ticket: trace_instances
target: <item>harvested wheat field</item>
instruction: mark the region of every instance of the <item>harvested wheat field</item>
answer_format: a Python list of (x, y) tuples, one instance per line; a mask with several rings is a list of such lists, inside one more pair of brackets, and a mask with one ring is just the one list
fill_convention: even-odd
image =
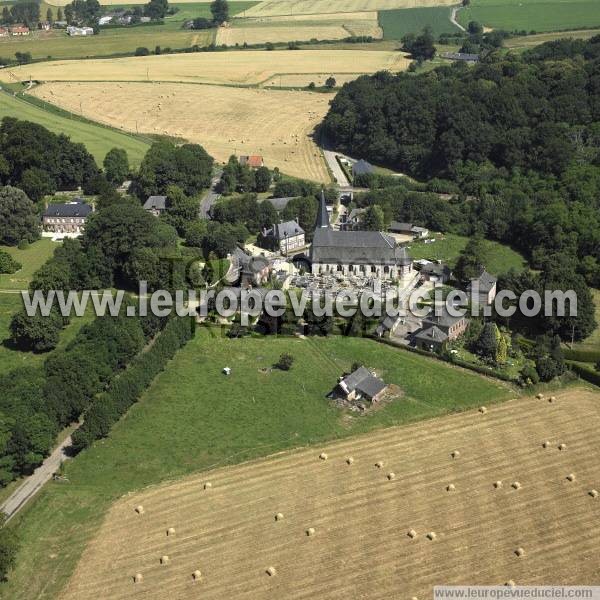
[(600, 533), (600, 496), (591, 492), (600, 488), (600, 393), (571, 389), (554, 399), (523, 399), (408, 426), (393, 428), (356, 438), (221, 469), (124, 497), (111, 508), (96, 539), (89, 545), (63, 595), (63, 600), (151, 598), (270, 599), (427, 598), (435, 584), (502, 584), (511, 580), (518, 584), (593, 584), (598, 582), (597, 546)]
[(279, 167), (282, 172), (320, 182), (330, 182), (321, 152), (310, 136), (327, 112), (329, 97), (320, 93), (281, 91), (204, 85), (159, 83), (55, 83), (43, 84), (31, 91), (35, 96), (93, 120), (134, 132), (174, 136), (202, 144), (217, 160), (226, 161), (231, 154), (261, 154), (269, 168)]
[(387, 51), (335, 50), (315, 50), (278, 51), (250, 50), (213, 53), (201, 53), (103, 59), (56, 61), (35, 63), (8, 70), (0, 70), (0, 81), (14, 82), (13, 74), (24, 80), (32, 79), (42, 81), (164, 81), (188, 83), (208, 83), (242, 85), (256, 85), (279, 73), (307, 74), (328, 72), (335, 75), (354, 72), (371, 73), (381, 70), (399, 71), (407, 68), (409, 61), (403, 53)]
[[(277, 75), (262, 83), (260, 87), (267, 88), (306, 88), (311, 82), (319, 87), (323, 87), (327, 79), (332, 75), (329, 73), (316, 73), (301, 75), (287, 74)], [(337, 74), (334, 76), (336, 80), (336, 86), (340, 86), (356, 79), (362, 74), (358, 73), (347, 73), (341, 75)]]
[(347, 0), (335, 3), (330, 0), (265, 0), (245, 11), (246, 17), (290, 15), (329, 13), (336, 12), (335, 8), (339, 9), (337, 13), (388, 10), (406, 8), (416, 8), (456, 4), (456, 0)]
[(283, 43), (293, 41), (307, 41), (312, 39), (323, 40), (330, 40), (343, 39), (351, 35), (343, 25), (332, 25), (292, 26), (278, 25), (258, 26), (250, 27), (246, 26), (240, 27), (235, 26), (218, 28), (215, 44), (232, 46), (245, 44), (249, 45), (263, 43)]

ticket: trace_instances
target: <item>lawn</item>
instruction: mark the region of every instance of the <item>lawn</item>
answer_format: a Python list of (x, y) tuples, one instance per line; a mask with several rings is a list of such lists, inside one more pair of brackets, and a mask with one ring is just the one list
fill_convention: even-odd
[(8, 116), (39, 123), (55, 133), (63, 133), (69, 136), (72, 141), (83, 143), (94, 157), (100, 166), (106, 154), (111, 148), (118, 147), (126, 150), (132, 167), (137, 168), (149, 147), (149, 143), (130, 134), (122, 133), (114, 129), (69, 117), (67, 113), (62, 113), (55, 109), (48, 110), (6, 93), (0, 93), (0, 118)]
[(408, 33), (418, 33), (422, 31), (425, 26), (431, 26), (433, 33), (436, 37), (443, 33), (456, 33), (460, 30), (450, 22), (451, 7), (442, 7), (434, 7), (403, 9), (384, 11), (380, 11), (378, 14), (379, 25), (383, 28), (384, 34), (384, 39), (393, 39), (398, 40)]
[[(122, 495), (160, 481), (293, 448), (363, 432), (378, 427), (407, 423), (476, 405), (504, 400), (515, 394), (504, 385), (431, 359), (366, 340), (347, 338), (310, 339), (268, 338), (229, 340), (215, 330), (202, 330), (175, 358), (138, 404), (115, 426), (109, 438), (99, 442), (67, 464), (65, 472), (70, 484), (50, 483), (23, 513), (14, 519), (23, 542), (16, 569), (0, 592), (14, 600), (56, 596), (72, 571), (84, 547), (99, 526), (110, 503)], [(339, 411), (324, 397), (356, 359), (377, 370), (386, 380), (402, 387), (404, 397), (366, 417), (350, 416)], [(296, 357), (291, 371), (259, 372), (260, 368), (269, 368), (284, 351)], [(229, 378), (220, 372), (226, 364), (233, 369)]]
[[(422, 242), (411, 243), (409, 251), (413, 259), (440, 260), (453, 267), (458, 257), (469, 241), (469, 238), (453, 234), (436, 234), (434, 243), (426, 244)], [(514, 250), (507, 246), (494, 241), (485, 241), (488, 251), (489, 261), (485, 266), (490, 273), (497, 275), (504, 273), (513, 268), (520, 272), (527, 265), (524, 257)]]
[(567, 2), (563, 0), (473, 0), (470, 6), (458, 12), (458, 20), (464, 27), (471, 21), (476, 21), (487, 27), (512, 31), (536, 31), (541, 32), (593, 27), (600, 26), (600, 3), (596, 0), (571, 0)]
[(53, 254), (57, 244), (48, 238), (43, 238), (29, 245), (27, 249), (21, 250), (16, 247), (6, 246), (0, 246), (0, 250), (7, 252), (17, 261), (22, 264), (22, 268), (14, 274), (0, 274), (0, 290), (18, 290), (27, 289), (33, 273), (43, 265)]
[(565, 38), (581, 39), (585, 40), (600, 34), (600, 29), (587, 29), (583, 30), (575, 30), (564, 32), (558, 32), (521, 36), (510, 38), (505, 41), (505, 47), (512, 49), (527, 49), (547, 42)]
[(584, 340), (573, 345), (574, 350), (581, 350), (600, 351), (600, 290), (596, 289), (591, 289), (594, 301), (597, 326), (590, 336), (589, 336)]

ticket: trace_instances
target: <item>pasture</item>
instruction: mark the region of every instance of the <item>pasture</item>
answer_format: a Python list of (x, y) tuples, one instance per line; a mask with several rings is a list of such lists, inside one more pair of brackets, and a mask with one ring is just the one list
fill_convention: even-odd
[(300, 74), (318, 74), (371, 73), (381, 70), (399, 71), (407, 68), (409, 62), (403, 53), (390, 51), (352, 51), (328, 49), (316, 52), (312, 50), (280, 51), (251, 50), (211, 53), (196, 53), (124, 58), (42, 62), (0, 71), (0, 81), (13, 82), (15, 76), (23, 80), (32, 79), (42, 81), (154, 81), (164, 81), (186, 83), (208, 83), (245, 86), (256, 85), (279, 73)]
[[(454, 266), (460, 254), (470, 239), (466, 237), (447, 233), (445, 234), (436, 234), (434, 243), (413, 242), (409, 245), (411, 257), (415, 259), (440, 260), (450, 265)], [(512, 248), (494, 241), (485, 240), (488, 258), (486, 268), (490, 273), (497, 275), (507, 272), (511, 269), (521, 271), (527, 264), (525, 258)]]
[[(166, 593), (181, 600), (200, 597), (210, 599), (325, 598), (329, 600), (347, 598), (387, 599), (396, 597), (400, 589), (406, 597), (428, 598), (436, 584), (546, 584), (594, 584), (597, 580), (597, 540), (600, 533), (600, 499), (591, 495), (600, 482), (600, 452), (597, 445), (589, 445), (600, 425), (597, 391), (562, 392), (551, 404), (547, 399), (522, 399), (493, 407), (483, 414), (478, 409), (405, 428), (394, 428), (232, 467), (219, 468), (164, 486), (151, 488), (120, 499), (109, 512), (96, 538), (88, 547), (61, 600), (82, 600), (100, 597), (110, 600), (135, 598), (162, 599)], [(139, 573), (144, 580), (133, 583)]]
[[(328, 0), (264, 0), (245, 12), (246, 17), (264, 17), (286, 15), (317, 14), (325, 14), (332, 13), (332, 2)], [(400, 8), (412, 8), (428, 6), (449, 5), (454, 4), (455, 0), (346, 0), (342, 4), (338, 4), (339, 10), (335, 11), (339, 13), (389, 10)]]
[(67, 110), (81, 110), (84, 116), (108, 124), (117, 122), (128, 131), (177, 137), (202, 144), (210, 154), (220, 161), (226, 162), (231, 154), (262, 154), (268, 168), (278, 167), (283, 173), (325, 183), (330, 179), (321, 153), (312, 137), (313, 132), (328, 110), (329, 95), (312, 92), (301, 92), (218, 86), (162, 83), (139, 83), (49, 83), (35, 88), (32, 93)]
[(565, 32), (560, 32), (537, 34), (510, 38), (505, 41), (505, 47), (512, 49), (527, 49), (547, 42), (565, 38), (580, 39), (588, 39), (599, 34), (600, 29), (576, 30)]
[[(61, 114), (55, 110), (47, 110), (6, 93), (0, 93), (0, 118), (8, 116), (30, 121), (40, 124), (55, 133), (68, 135), (72, 141), (82, 143), (94, 157), (98, 165), (101, 165), (106, 154), (110, 149), (115, 147), (122, 148), (127, 151), (130, 163), (134, 167), (138, 167), (149, 146), (149, 142), (128, 134), (120, 132), (114, 129), (79, 120), (68, 114)], [(73, 107), (75, 112), (79, 112), (78, 107)]]
[(427, 26), (431, 27), (433, 33), (436, 37), (444, 33), (456, 33), (460, 30), (450, 22), (451, 8), (446, 6), (430, 7), (392, 10), (379, 12), (379, 23), (383, 31), (384, 39), (390, 39), (399, 40), (408, 33), (419, 33)]
[[(139, 403), (114, 427), (108, 439), (99, 441), (64, 467), (70, 485), (51, 484), (14, 520), (23, 544), (17, 567), (0, 591), (13, 600), (28, 600), (33, 597), (57, 597), (76, 565), (86, 545), (99, 528), (110, 505), (121, 496), (159, 482), (272, 454), (284, 450), (333, 440), (381, 427), (411, 422), (510, 398), (514, 392), (502, 384), (440, 362), (366, 340), (353, 338), (305, 339), (280, 338), (229, 340), (217, 330), (200, 330), (158, 377)], [(337, 377), (359, 359), (404, 389), (404, 398), (364, 417), (351, 416), (332, 407), (325, 395), (337, 381)], [(283, 352), (291, 352), (296, 359), (291, 371), (263, 373), (258, 369), (272, 365)], [(220, 371), (226, 364), (234, 368), (228, 379)]]
[(532, 31), (543, 32), (593, 27), (600, 26), (600, 3), (595, 0), (540, 0), (473, 0), (470, 6), (459, 11), (457, 19), (463, 26), (474, 20), (487, 27), (512, 31)]

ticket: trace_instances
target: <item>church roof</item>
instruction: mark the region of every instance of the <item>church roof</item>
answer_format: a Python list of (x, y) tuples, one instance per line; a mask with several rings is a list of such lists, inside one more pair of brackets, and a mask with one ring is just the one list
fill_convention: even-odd
[(324, 193), (322, 189), (321, 194), (319, 201), (319, 206), (317, 212), (317, 216), (315, 225), (315, 229), (321, 229), (330, 227), (330, 223)]

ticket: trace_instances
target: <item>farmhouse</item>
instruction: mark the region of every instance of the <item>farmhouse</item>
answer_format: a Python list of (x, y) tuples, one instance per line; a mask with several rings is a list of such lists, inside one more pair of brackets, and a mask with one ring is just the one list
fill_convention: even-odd
[(322, 193), (320, 201), (314, 235), (310, 253), (313, 274), (335, 273), (368, 275), (383, 279), (401, 279), (406, 281), (414, 275), (412, 261), (406, 249), (397, 245), (394, 239), (382, 232), (370, 231), (335, 231), (331, 229), (324, 196)]
[(258, 155), (244, 155), (239, 157), (239, 162), (242, 166), (246, 165), (251, 168), (256, 169), (260, 168), (260, 167), (264, 166), (264, 160), (262, 156)]
[(83, 231), (86, 219), (93, 210), (90, 205), (81, 201), (76, 201), (63, 204), (49, 204), (43, 214), (42, 221), (43, 236), (52, 236), (56, 234), (65, 234), (69, 237), (78, 237)]
[(20, 36), (29, 35), (30, 33), (30, 29), (26, 26), (22, 25), (18, 25), (10, 28), (10, 34), (14, 36)]
[(442, 58), (470, 63), (475, 63), (479, 62), (480, 58), (478, 54), (465, 53), (455, 52), (446, 52), (441, 54)]
[(393, 233), (397, 233), (405, 235), (412, 235), (414, 239), (423, 238), (427, 237), (429, 234), (429, 230), (425, 228), (414, 225), (410, 223), (403, 223), (395, 221), (392, 221), (389, 227), (389, 231)]
[(152, 195), (154, 196), (149, 196), (145, 203), (144, 202), (143, 208), (158, 217), (166, 210), (166, 203), (167, 197), (163, 195)]
[(340, 226), (341, 229), (346, 230), (359, 229), (362, 216), (366, 210), (365, 208), (354, 208), (343, 217)]
[(345, 377), (341, 378), (336, 389), (340, 392), (347, 401), (356, 401), (364, 398), (374, 403), (380, 401), (388, 385), (363, 366), (361, 366)]
[(436, 327), (444, 333), (449, 341), (453, 341), (466, 331), (468, 324), (468, 320), (464, 315), (460, 316), (453, 316), (444, 308), (441, 312), (441, 314), (429, 314), (423, 321), (423, 329), (427, 329), (431, 327)]
[(483, 306), (490, 306), (496, 297), (497, 287), (497, 279), (484, 269), (478, 278), (472, 280), (467, 287), (467, 291), (474, 296), (474, 301)]
[(448, 335), (441, 330), (441, 329), (434, 325), (421, 330), (414, 336), (416, 347), (425, 350), (435, 352), (433, 351), (438, 351), (443, 348), (448, 339)]
[(237, 246), (232, 252), (229, 258), (231, 263), (230, 273), (227, 278), (228, 282), (233, 283), (239, 283), (240, 287), (247, 288), (263, 285), (268, 281), (271, 270), (271, 265), (269, 260), (261, 256), (251, 256)]
[(272, 228), (263, 232), (265, 238), (270, 239), (272, 246), (277, 247), (285, 256), (291, 251), (296, 250), (305, 246), (305, 233), (296, 220), (292, 220), (277, 224), (273, 224)]

